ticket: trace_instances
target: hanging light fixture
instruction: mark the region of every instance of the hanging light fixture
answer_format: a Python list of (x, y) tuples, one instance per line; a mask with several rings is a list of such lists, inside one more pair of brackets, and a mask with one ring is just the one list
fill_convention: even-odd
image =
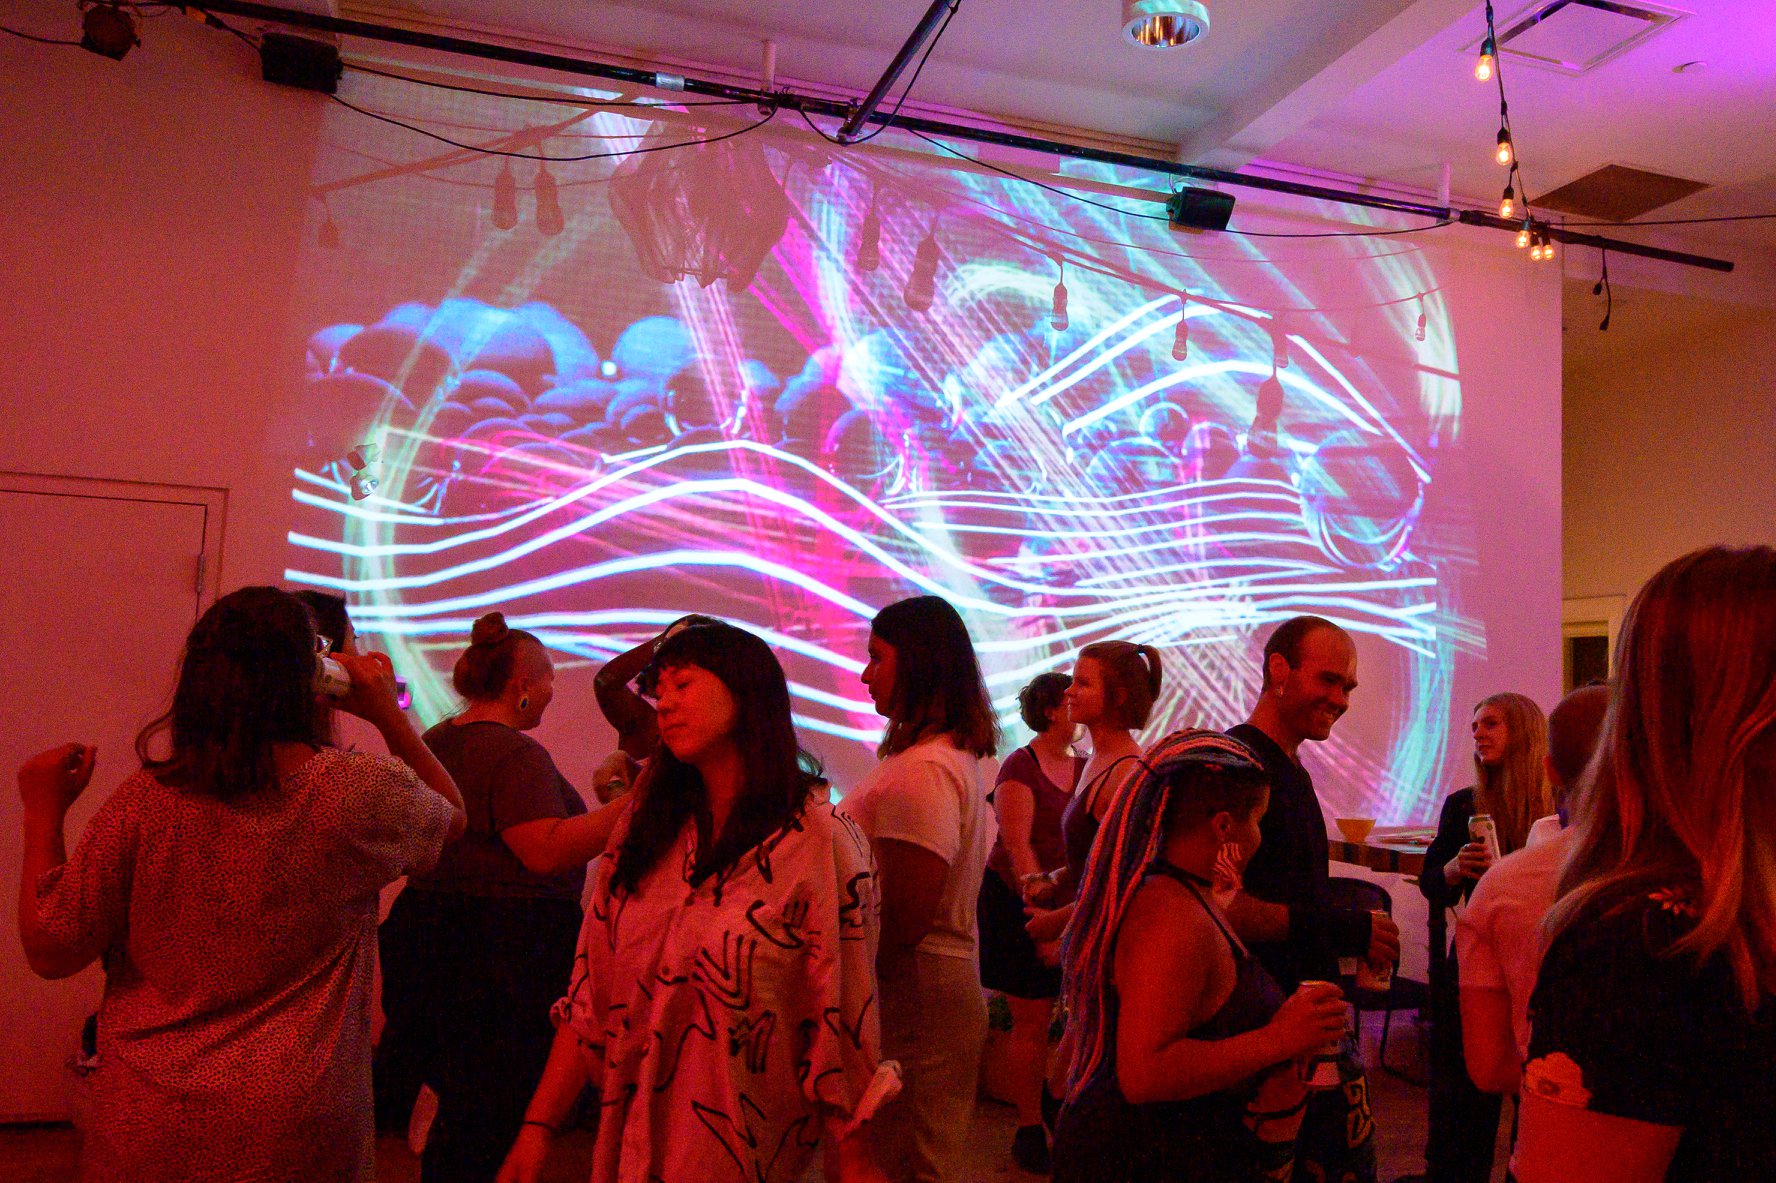
[(1481, 45), (1479, 56), (1476, 62), (1474, 73), (1476, 80), (1484, 83), (1491, 80), (1496, 68), (1496, 43), (1490, 30)]
[(1526, 216), (1516, 238), (1516, 245), (1520, 250), (1532, 246), (1532, 224), (1528, 217)]
[(1167, 49), (1187, 45), (1209, 32), (1210, 20), (1207, 5), (1201, 0), (1123, 0), (1123, 32), (1126, 40), (1139, 47), (1153, 49)]
[(1057, 260), (1060, 270), (1060, 276), (1053, 290), (1051, 314), (1051, 326), (1056, 333), (1064, 332), (1069, 326), (1068, 305), (1068, 291), (1064, 282), (1064, 260)]
[(509, 161), (502, 159), (500, 171), (494, 183), (492, 222), (495, 227), (502, 230), (510, 230), (516, 227), (518, 219), (515, 178), (511, 171)]
[(880, 221), (873, 196), (871, 203), (860, 225), (857, 246), (853, 260), (855, 269), (860, 272), (874, 272), (880, 265)]
[(1182, 362), (1188, 358), (1189, 331), (1188, 326), (1188, 294), (1179, 292), (1180, 313), (1171, 353), (1174, 360)]
[(317, 238), (317, 245), (324, 249), (338, 249), (340, 241), (338, 228), (331, 216), (330, 208), (323, 204), (324, 219), (318, 231)]
[[(1500, 203), (1499, 214), (1500, 219), (1510, 219), (1515, 211), (1515, 194), (1512, 182), (1509, 177)], [(1513, 166), (1513, 176), (1516, 170)]]
[(1505, 126), (1501, 125), (1497, 138), (1497, 145), (1495, 153), (1495, 159), (1499, 165), (1508, 167), (1514, 163), (1514, 147), (1510, 133)]
[(1424, 342), (1427, 338), (1428, 319), (1421, 297), (1420, 308), (1417, 318), (1414, 337), (1417, 342)]
[(534, 182), (535, 214), (537, 228), (541, 234), (552, 237), (560, 234), (566, 225), (560, 204), (556, 181), (546, 168), (546, 163), (539, 158), (537, 173)]
[(914, 261), (903, 292), (903, 298), (909, 309), (919, 313), (929, 312), (935, 298), (935, 282), (939, 259), (939, 253), (934, 226), (921, 241), (916, 250)]

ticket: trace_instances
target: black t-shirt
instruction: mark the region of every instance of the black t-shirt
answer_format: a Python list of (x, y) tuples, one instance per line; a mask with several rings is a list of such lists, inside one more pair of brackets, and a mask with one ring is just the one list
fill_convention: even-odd
[(1613, 1116), (1685, 1129), (1666, 1179), (1678, 1183), (1776, 1179), (1776, 1094), (1769, 1082), (1776, 1065), (1776, 1001), (1766, 997), (1754, 1014), (1747, 1011), (1724, 954), (1700, 963), (1688, 953), (1668, 954), (1671, 945), (1694, 927), (1697, 917), (1689, 892), (1673, 888), (1640, 892), (1624, 903), (1591, 906), (1555, 938), (1542, 963), (1530, 1008), (1532, 1035), (1522, 1088), (1552, 1101)]
[(1447, 864), (1458, 857), (1461, 848), (1470, 841), (1470, 822), (1475, 813), (1475, 788), (1468, 787), (1451, 794), (1445, 801), (1441, 811), (1435, 838), (1426, 852), (1423, 867), (1419, 877), (1420, 891), (1434, 906), (1447, 907), (1470, 898), (1477, 880), (1463, 878), (1452, 888), (1444, 875)]
[[(1227, 733), (1251, 749), (1266, 772), (1270, 784), (1269, 807), (1260, 822), (1261, 843), (1243, 871), (1244, 892), (1258, 899), (1275, 904), (1300, 905), (1325, 901), (1330, 875), (1329, 842), (1324, 820), (1309, 772), (1260, 729), (1248, 723), (1230, 728)], [(1337, 953), (1312, 933), (1292, 933), (1288, 941), (1251, 943), (1251, 950), (1288, 993), (1304, 980), (1337, 980)]]
[(463, 796), (467, 815), (466, 833), (447, 846), (437, 865), (427, 874), (410, 879), (411, 886), (428, 890), (507, 898), (559, 898), (579, 902), (584, 886), (584, 868), (551, 876), (528, 871), (500, 835), (506, 829), (529, 821), (583, 815), (588, 809), (577, 790), (562, 776), (545, 748), (534, 739), (500, 723), (487, 721), (457, 724), (448, 719), (430, 728), (422, 738), (453, 778)]

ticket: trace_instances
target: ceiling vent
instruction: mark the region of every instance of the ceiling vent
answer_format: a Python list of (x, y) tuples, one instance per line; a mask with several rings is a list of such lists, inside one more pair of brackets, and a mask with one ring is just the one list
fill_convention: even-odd
[(1583, 218), (1619, 222), (1637, 217), (1709, 187), (1706, 183), (1617, 165), (1606, 165), (1534, 200), (1533, 208), (1551, 210)]
[[(1582, 75), (1642, 44), (1691, 14), (1641, 3), (1626, 3), (1615, 0), (1546, 0), (1504, 24), (1497, 38), (1499, 54), (1533, 66), (1572, 76)], [(1478, 44), (1477, 40), (1462, 51), (1471, 55)]]

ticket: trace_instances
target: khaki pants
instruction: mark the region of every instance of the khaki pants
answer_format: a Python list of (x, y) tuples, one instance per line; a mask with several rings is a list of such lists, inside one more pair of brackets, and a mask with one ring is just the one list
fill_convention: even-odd
[(894, 1183), (963, 1183), (975, 1105), (978, 1071), (987, 1029), (987, 1014), (976, 960), (914, 952), (894, 978), (880, 981), (883, 1055), (901, 1064), (904, 1082), (902, 1093), (871, 1121), (872, 1143), (877, 1159)]

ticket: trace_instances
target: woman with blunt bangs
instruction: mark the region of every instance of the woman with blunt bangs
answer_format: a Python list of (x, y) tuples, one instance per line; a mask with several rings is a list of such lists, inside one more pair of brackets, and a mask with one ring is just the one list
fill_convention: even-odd
[(552, 1143), (589, 1085), (600, 1097), (593, 1183), (734, 1179), (795, 1183), (824, 1136), (829, 1177), (858, 1182), (881, 1179), (866, 1151), (865, 1124), (899, 1086), (895, 1065), (881, 1061), (873, 964), (878, 940), (878, 902), (867, 840), (825, 800), (813, 761), (798, 749), (783, 670), (762, 639), (725, 623), (684, 629), (663, 641), (655, 657), (659, 746), (597, 873), (567, 995), (554, 1007), (558, 1028), (548, 1062), (499, 1177), (500, 1183), (535, 1183)]
[(1614, 696), (1574, 822), (1575, 838), (1544, 933), (1548, 945), (1533, 995), (1516, 1174), (1525, 1183), (1632, 1183), (1776, 1179), (1776, 1095), (1769, 1082), (1776, 1055), (1776, 547), (1698, 550), (1665, 566), (1637, 595), (1625, 618), (1616, 647)]
[(986, 801), (981, 762), (997, 749), (998, 727), (966, 626), (954, 608), (939, 597), (923, 596), (892, 603), (874, 617), (862, 679), (878, 712), (888, 720), (879, 765), (844, 800), (842, 808), (871, 840), (882, 884), (882, 941), (878, 961), (884, 1053), (899, 1061), (905, 1074), (904, 1096), (884, 1111), (873, 1136), (881, 1164), (894, 1179), (929, 1183), (962, 1179), (987, 1018), (979, 977), (976, 903), (996, 826)]
[(398, 708), (387, 658), (339, 654), (352, 686), (339, 705), (377, 725), (393, 757), (335, 750), (324, 743), (314, 702), (318, 655), (314, 622), (299, 600), (280, 589), (249, 586), (221, 598), (198, 619), (187, 640), (170, 711), (138, 737), (140, 766), (99, 806), (71, 859), (62, 839), (66, 813), (93, 775), (94, 749), (73, 744), (42, 753), (19, 770), (26, 843), (17, 920), (28, 963), (43, 978), (65, 978), (102, 958), (106, 979), (97, 1021), (99, 1066), (92, 1076), (93, 1119), (82, 1149), (82, 1179), (121, 1183), (299, 1183), (374, 1179), (370, 1077), (370, 1015), (378, 894), (393, 879), (429, 866), (465, 823), (461, 795)]
[(1055, 1183), (1249, 1183), (1290, 1177), (1307, 1092), (1295, 1061), (1339, 1038), (1346, 1018), (1336, 987), (1309, 983), (1289, 996), (1235, 934), (1212, 889), (1217, 863), (1231, 845), (1248, 855), (1259, 847), (1269, 788), (1263, 768), (1239, 741), (1217, 732), (1185, 729), (1153, 746), (1136, 776), (1112, 805), (1089, 858), (1068, 940), (1064, 994), (1076, 1047), (1054, 1142)]

